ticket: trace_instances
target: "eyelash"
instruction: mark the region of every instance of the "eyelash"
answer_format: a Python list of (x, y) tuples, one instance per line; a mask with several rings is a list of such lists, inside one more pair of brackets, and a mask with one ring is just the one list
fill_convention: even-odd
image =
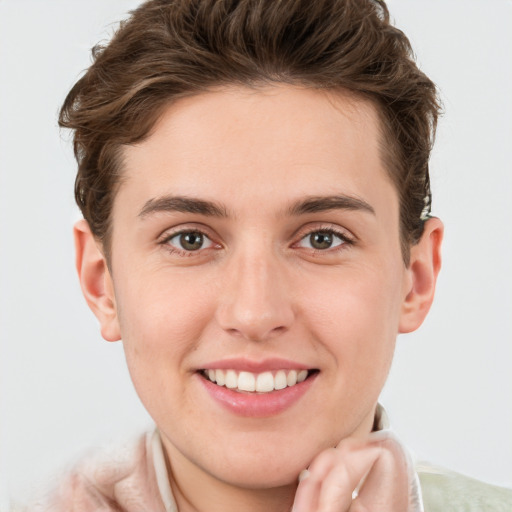
[(354, 239), (348, 236), (346, 232), (337, 229), (330, 226), (312, 228), (300, 233), (300, 237), (298, 242), (294, 243), (294, 247), (314, 234), (317, 233), (327, 234), (340, 239), (341, 243), (338, 244), (325, 249), (305, 248), (312, 251), (313, 255), (323, 255), (335, 253), (346, 249), (355, 243)]
[[(199, 228), (194, 228), (190, 229), (183, 229), (166, 236), (158, 243), (163, 246), (172, 254), (184, 257), (191, 257), (197, 255), (206, 250), (220, 246), (220, 244), (216, 244), (208, 234), (203, 230)], [(311, 251), (315, 255), (325, 254), (344, 250), (348, 247), (355, 244), (355, 240), (347, 235), (346, 233), (336, 229), (331, 226), (325, 227), (320, 226), (313, 229), (305, 230), (299, 234), (299, 240), (293, 244), (293, 248), (301, 242), (316, 233), (328, 234), (341, 240), (341, 243), (325, 249), (305, 248)], [(194, 250), (180, 249), (170, 245), (170, 241), (175, 238), (185, 234), (195, 234), (200, 235), (211, 242), (211, 246)]]
[(175, 254), (179, 256), (186, 257), (191, 257), (199, 254), (203, 251), (210, 248), (201, 248), (197, 250), (192, 250), (180, 249), (171, 245), (170, 242), (173, 239), (185, 234), (199, 234), (205, 239), (209, 240), (213, 246), (219, 247), (221, 245), (215, 243), (207, 233), (203, 230), (199, 228), (193, 228), (189, 229), (183, 229), (168, 235), (163, 238), (159, 243), (161, 245), (167, 249), (171, 254)]

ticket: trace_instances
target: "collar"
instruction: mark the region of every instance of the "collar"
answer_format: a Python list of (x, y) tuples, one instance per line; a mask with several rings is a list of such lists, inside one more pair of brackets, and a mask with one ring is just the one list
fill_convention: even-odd
[(158, 429), (155, 429), (151, 436), (151, 443), (152, 457), (157, 484), (164, 507), (166, 512), (179, 512), (170, 486), (169, 476), (167, 470), (163, 446)]

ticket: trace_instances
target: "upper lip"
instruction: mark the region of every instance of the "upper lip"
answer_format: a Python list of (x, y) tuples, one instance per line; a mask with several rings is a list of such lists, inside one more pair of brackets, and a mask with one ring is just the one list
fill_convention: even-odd
[(267, 371), (292, 369), (299, 370), (312, 370), (311, 366), (302, 364), (295, 361), (279, 358), (269, 358), (258, 361), (244, 358), (228, 358), (210, 362), (200, 368), (201, 370), (218, 369), (226, 370), (231, 369), (238, 371), (245, 371), (255, 373), (260, 373)]

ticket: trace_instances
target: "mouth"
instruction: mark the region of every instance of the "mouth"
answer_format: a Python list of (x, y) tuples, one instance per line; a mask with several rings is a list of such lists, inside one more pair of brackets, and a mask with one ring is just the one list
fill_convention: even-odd
[(224, 387), (233, 391), (243, 393), (266, 394), (294, 387), (310, 378), (314, 375), (318, 373), (318, 369), (283, 369), (275, 371), (267, 371), (256, 373), (245, 371), (238, 371), (234, 369), (203, 369), (198, 372), (203, 378), (220, 387)]

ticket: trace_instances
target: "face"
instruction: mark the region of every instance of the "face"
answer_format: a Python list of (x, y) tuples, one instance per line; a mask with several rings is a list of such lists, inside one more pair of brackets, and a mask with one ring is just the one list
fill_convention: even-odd
[(400, 248), (398, 196), (381, 163), (377, 114), (371, 104), (345, 96), (283, 86), (253, 90), (241, 88), (224, 89), (184, 99), (169, 107), (147, 140), (124, 149), (124, 178), (113, 205), (112, 274), (107, 276), (107, 288), (112, 295), (113, 317), (107, 329), (110, 339), (122, 337), (130, 373), (139, 396), (159, 428), (174, 467), (241, 486), (266, 487), (290, 484), (318, 453), (348, 436), (364, 436), (371, 430), (374, 409), (390, 365), (409, 283)]

